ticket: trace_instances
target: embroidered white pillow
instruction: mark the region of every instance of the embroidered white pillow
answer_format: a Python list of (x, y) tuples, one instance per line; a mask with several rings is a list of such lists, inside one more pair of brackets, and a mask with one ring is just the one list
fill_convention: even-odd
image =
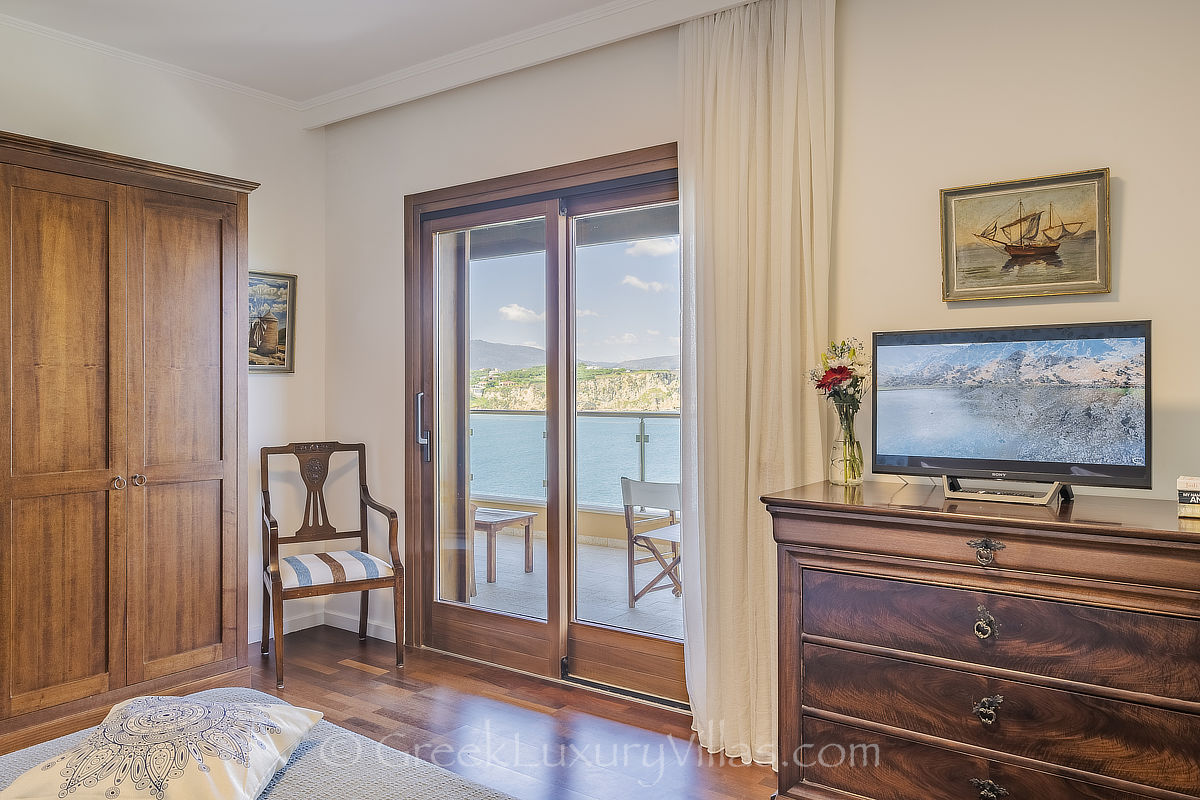
[(0, 794), (0, 800), (29, 800), (47, 798), (123, 800), (251, 800), (257, 798), (312, 727), (323, 717), (322, 713), (292, 706), (207, 701), (186, 697), (140, 697), (117, 704), (95, 730), (66, 753), (26, 772)]

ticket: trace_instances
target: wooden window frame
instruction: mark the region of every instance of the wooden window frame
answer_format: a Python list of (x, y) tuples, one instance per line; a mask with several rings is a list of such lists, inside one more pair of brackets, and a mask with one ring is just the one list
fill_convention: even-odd
[[(435, 365), (433, 281), (432, 256), (432, 223), (448, 217), (488, 219), (508, 208), (557, 199), (559, 212), (573, 216), (641, 202), (668, 202), (678, 197), (677, 144), (672, 143), (406, 196), (404, 208), (405, 236), (405, 388), (403, 423), (405, 434), (405, 542), (406, 588), (405, 643), (415, 647), (438, 646), (432, 641), (437, 552), (433, 536), (428, 535), (435, 524), (434, 463), (426, 463), (416, 442), (415, 397), (420, 391), (433, 398), (431, 379)], [(570, 545), (565, 536), (547, 536), (547, 594), (553, 599), (546, 612), (551, 641), (536, 665), (527, 660), (509, 666), (559, 678), (562, 659), (568, 656), (568, 627), (574, 637), (584, 624), (567, 618), (573, 583), (574, 552), (560, 558), (559, 548)], [(547, 463), (548, 482), (557, 488), (557, 502), (547, 502), (547, 523), (565, 534), (573, 523), (574, 465), (564, 458), (573, 446), (573, 415), (547, 414), (547, 433), (557, 452)], [(558, 296), (560, 304), (574, 300), (573, 271), (565, 268), (570, 241), (563, 225), (556, 243), (547, 239), (547, 258), (556, 263), (548, 273), (548, 296)], [(557, 346), (548, 340), (548, 410), (562, 406), (558, 399), (571, 390), (573, 370), (556, 368), (561, 361)], [(498, 620), (497, 634), (523, 636), (530, 620), (510, 618)], [(678, 643), (648, 639), (639, 649), (660, 660), (668, 650), (679, 650)], [(573, 342), (575, 319), (550, 319), (557, 330), (554, 339)], [(601, 627), (594, 635), (608, 644), (621, 633)], [(422, 428), (432, 428), (433, 403), (427, 403)], [(631, 666), (642, 659), (631, 652)]]

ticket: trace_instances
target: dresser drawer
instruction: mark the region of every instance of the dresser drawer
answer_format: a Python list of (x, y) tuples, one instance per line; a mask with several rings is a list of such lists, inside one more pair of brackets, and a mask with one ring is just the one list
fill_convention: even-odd
[(806, 717), (801, 721), (805, 749), (802, 754), (804, 794), (788, 791), (791, 796), (840, 798), (844, 795), (819, 793), (818, 787), (827, 787), (874, 800), (980, 800), (992, 787), (986, 781), (1003, 791), (1008, 800), (1147, 800), (1143, 796), (1004, 764), (943, 749)]
[(827, 637), (981, 665), (1200, 703), (1200, 621), (926, 585), (805, 569), (802, 576), (803, 635)]
[[(928, 666), (890, 658), (809, 644), (803, 646), (802, 693), (805, 706), (960, 742), (1171, 791), (1188, 792), (1200, 787), (1200, 716), (1015, 682), (992, 679), (966, 672)], [(974, 714), (973, 707), (986, 699), (991, 707)]]
[(1064, 535), (1037, 529), (1037, 519), (1057, 519), (1057, 512), (1049, 508), (1012, 506), (1007, 513), (1028, 515), (1031, 527), (1005, 528), (983, 525), (944, 525), (925, 521), (893, 519), (858, 519), (839, 514), (805, 511), (799, 516), (776, 516), (774, 531), (778, 542), (811, 548), (956, 565), (981, 572), (996, 571), (1057, 575), (1107, 581), (1118, 575), (1129, 584), (1178, 588), (1194, 592), (1200, 589), (1197, 573), (1180, 568), (1181, 547), (1176, 543), (1112, 536)]

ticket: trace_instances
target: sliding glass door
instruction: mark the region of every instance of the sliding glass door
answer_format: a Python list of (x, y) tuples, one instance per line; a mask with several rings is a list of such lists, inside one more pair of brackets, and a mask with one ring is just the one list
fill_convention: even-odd
[[(572, 609), (568, 641), (570, 674), (600, 683), (631, 687), (659, 697), (685, 701), (681, 651), (684, 634), (681, 591), (682, 559), (679, 552), (678, 508), (654, 508), (639, 503), (638, 486), (668, 485), (678, 487), (680, 479), (680, 277), (678, 206), (672, 186), (651, 192), (601, 194), (568, 202), (571, 272), (573, 279), (574, 440), (570, 455), (575, 473), (572, 538)], [(626, 513), (623, 481), (636, 504)]]
[(549, 627), (549, 579), (547, 543), (559, 536), (549, 493), (548, 390), (551, 368), (547, 347), (557, 294), (547, 296), (552, 261), (547, 245), (548, 213), (557, 217), (557, 205), (541, 203), (443, 217), (427, 225), (434, 329), (430, 401), (434, 558), (432, 646), (534, 672), (545, 672), (554, 657)]
[(409, 528), (411, 641), (543, 675), (575, 679), (683, 702), (681, 574), (688, 567), (678, 546), (678, 502), (628, 503), (630, 487), (658, 486), (679, 496), (679, 287), (678, 212), (674, 174), (655, 173), (652, 180), (584, 185), (531, 202), (496, 200), (412, 212), (420, 227), (409, 265), (409, 386), (413, 390)]

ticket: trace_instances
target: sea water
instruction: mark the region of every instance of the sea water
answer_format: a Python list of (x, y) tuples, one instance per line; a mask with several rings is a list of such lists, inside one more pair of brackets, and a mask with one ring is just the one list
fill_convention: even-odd
[[(472, 413), (471, 417), (470, 456), (471, 494), (543, 502), (546, 498), (546, 417), (537, 415), (491, 414)], [(618, 508), (622, 506), (620, 483), (622, 476), (640, 480), (640, 445), (636, 438), (641, 431), (637, 417), (601, 417), (579, 416), (577, 431), (577, 501), (580, 506)], [(680, 421), (678, 417), (646, 417), (645, 431), (650, 440), (645, 443), (645, 481), (680, 482)]]
[(973, 243), (958, 248), (956, 252), (956, 281), (958, 289), (963, 290), (991, 287), (1050, 285), (1098, 280), (1097, 263), (1097, 243), (1094, 235), (1065, 241), (1056, 253), (1034, 258), (1014, 258), (995, 248)]

